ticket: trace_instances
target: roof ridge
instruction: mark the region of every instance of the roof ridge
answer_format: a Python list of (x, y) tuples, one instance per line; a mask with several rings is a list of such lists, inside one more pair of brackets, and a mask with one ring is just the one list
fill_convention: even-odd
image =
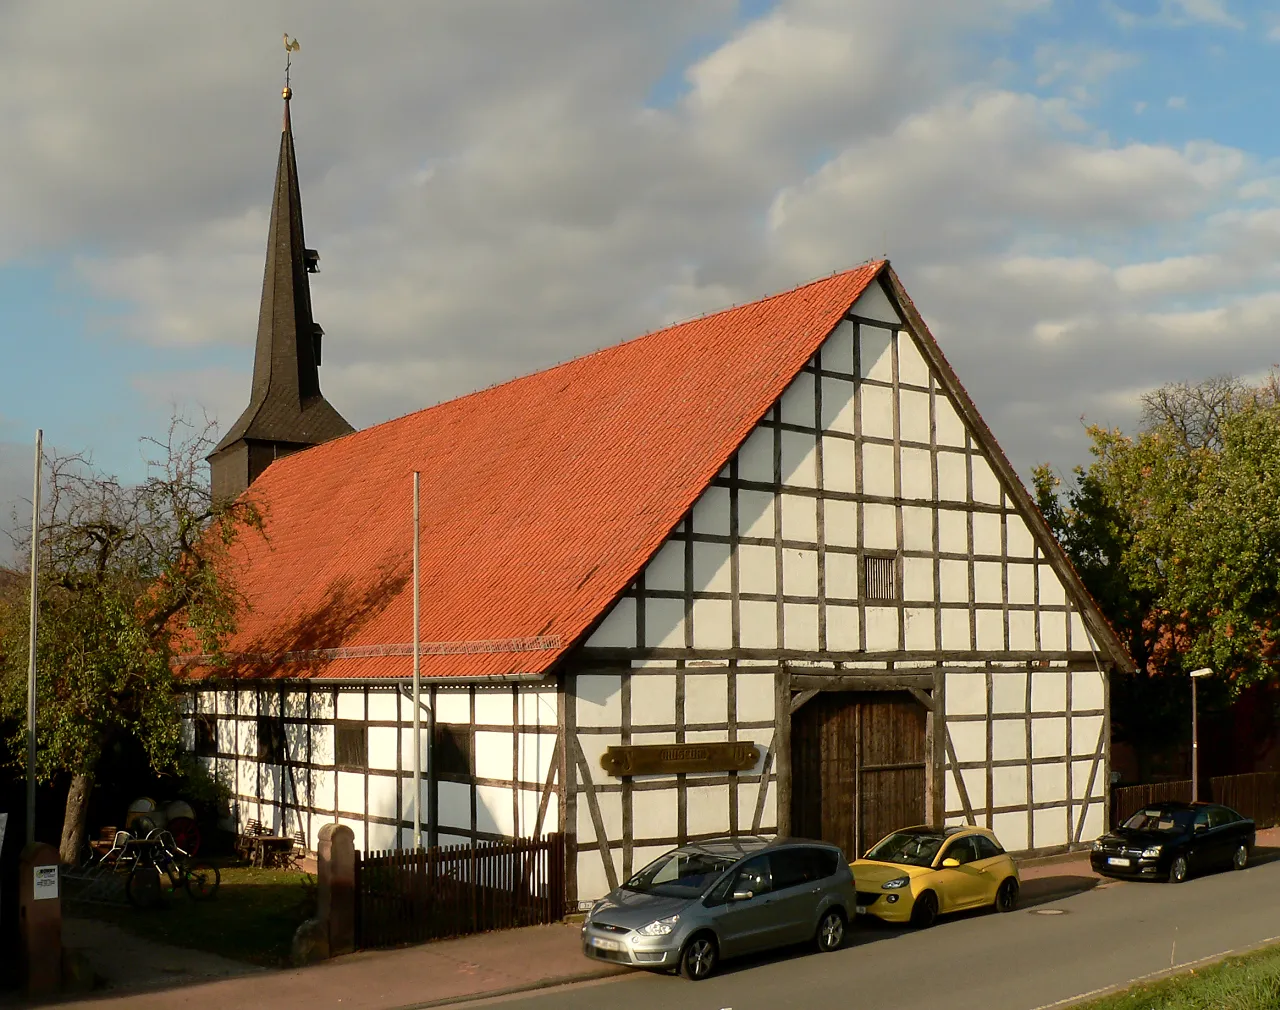
[(375, 431), (385, 430), (387, 426), (399, 423), (427, 412), (546, 374), (573, 364), (615, 351), (631, 344), (667, 333), (680, 327), (751, 307), (761, 305), (823, 283), (858, 272), (872, 266), (884, 266), (889, 262), (885, 257), (869, 259), (849, 268), (835, 271), (828, 275), (815, 278), (754, 300), (710, 311), (699, 316), (692, 316), (659, 328), (635, 335), (542, 368), (502, 380), (377, 423), (336, 439), (331, 439), (329, 443)]

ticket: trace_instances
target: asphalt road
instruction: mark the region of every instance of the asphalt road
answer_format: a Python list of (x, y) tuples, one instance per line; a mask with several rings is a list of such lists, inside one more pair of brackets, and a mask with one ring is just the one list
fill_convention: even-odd
[(1280, 865), (1279, 861), (1190, 880), (1180, 885), (1139, 882), (1108, 882), (1085, 893), (1004, 914), (972, 913), (919, 932), (888, 927), (858, 927), (843, 950), (825, 955), (788, 951), (723, 965), (715, 977), (699, 982), (638, 972), (597, 982), (474, 1003), (532, 1010), (615, 1010), (767, 1010), (858, 1006), (867, 1010), (911, 1010), (942, 1005), (951, 1010), (1045, 1010), (1094, 991), (1280, 937)]

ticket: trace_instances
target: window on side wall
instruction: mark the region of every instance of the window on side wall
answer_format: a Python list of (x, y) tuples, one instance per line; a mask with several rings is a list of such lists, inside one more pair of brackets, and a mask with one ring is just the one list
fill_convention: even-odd
[(216, 718), (213, 714), (202, 713), (194, 716), (194, 745), (195, 755), (199, 757), (213, 757), (217, 755), (217, 743)]
[(435, 727), (435, 747), (434, 760), (437, 771), (443, 775), (470, 776), (474, 774), (474, 756), (470, 726), (437, 723)]
[(336, 768), (362, 771), (367, 769), (368, 759), (368, 740), (366, 727), (363, 722), (348, 720), (336, 720), (335, 725), (334, 748)]
[(897, 559), (895, 555), (877, 555), (869, 554), (864, 557), (864, 598), (868, 601), (893, 602), (898, 599)]
[(258, 716), (257, 721), (258, 757), (260, 761), (273, 764), (282, 764), (286, 759), (285, 734), (282, 719), (270, 716)]

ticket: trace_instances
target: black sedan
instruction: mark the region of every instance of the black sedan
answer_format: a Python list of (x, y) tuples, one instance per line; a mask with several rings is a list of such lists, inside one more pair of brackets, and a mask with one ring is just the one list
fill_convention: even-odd
[(1165, 880), (1175, 884), (1185, 880), (1189, 873), (1230, 867), (1239, 870), (1246, 866), (1256, 838), (1255, 822), (1222, 805), (1166, 801), (1148, 805), (1135, 813), (1119, 827), (1095, 841), (1091, 855), (1093, 871), (1105, 876)]

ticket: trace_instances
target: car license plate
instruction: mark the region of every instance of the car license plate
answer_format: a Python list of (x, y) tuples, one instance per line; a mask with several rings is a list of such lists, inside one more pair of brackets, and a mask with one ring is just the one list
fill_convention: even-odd
[(1109, 865), (1127, 867), (1131, 865), (1130, 859), (1125, 857), (1109, 857), (1107, 861)]
[(855, 907), (855, 914), (867, 914), (867, 906), (860, 905)]
[(591, 945), (596, 948), (605, 950), (616, 951), (621, 950), (622, 946), (620, 942), (608, 939), (597, 937), (591, 937)]

